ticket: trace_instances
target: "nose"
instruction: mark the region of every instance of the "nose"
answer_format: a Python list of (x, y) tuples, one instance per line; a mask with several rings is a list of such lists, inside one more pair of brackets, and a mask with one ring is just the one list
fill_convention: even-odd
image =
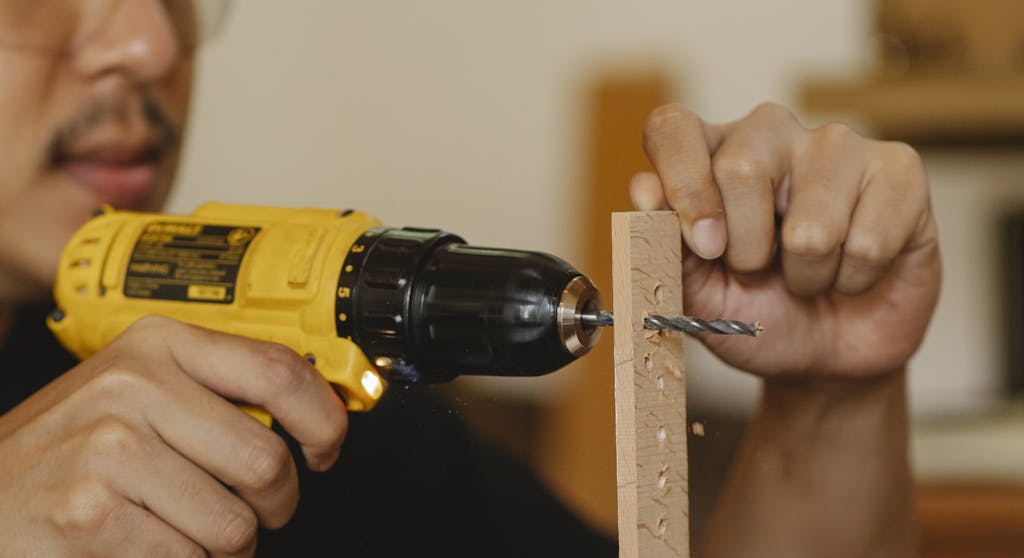
[(93, 77), (109, 73), (121, 73), (133, 81), (144, 82), (157, 81), (168, 74), (180, 60), (182, 52), (178, 33), (161, 0), (120, 0), (102, 27), (72, 54), (73, 63), (77, 71), (84, 75)]

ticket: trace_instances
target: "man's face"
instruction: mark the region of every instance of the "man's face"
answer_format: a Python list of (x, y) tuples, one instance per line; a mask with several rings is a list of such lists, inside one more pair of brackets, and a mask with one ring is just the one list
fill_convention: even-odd
[[(16, 44), (5, 44), (6, 36), (0, 35), (0, 165), (0, 307), (46, 294), (52, 285), (61, 249), (73, 232), (103, 203), (124, 209), (156, 210), (165, 202), (178, 160), (181, 136), (187, 116), (192, 74), (189, 45), (183, 43), (182, 21), (171, 13), (178, 2), (163, 0), (0, 0), (0, 11), (9, 10), (8, 18), (26, 18), (18, 28), (26, 35)], [(46, 6), (49, 11), (34, 18), (40, 22), (32, 23), (35, 6)], [(33, 28), (41, 40), (31, 44)], [(68, 13), (58, 16), (58, 7)]]

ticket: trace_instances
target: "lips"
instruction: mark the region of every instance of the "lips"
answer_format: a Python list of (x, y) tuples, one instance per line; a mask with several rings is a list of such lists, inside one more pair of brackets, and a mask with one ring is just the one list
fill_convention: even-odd
[(102, 203), (125, 209), (141, 209), (149, 198), (156, 184), (158, 164), (163, 151), (153, 142), (131, 143), (110, 142), (81, 148), (59, 155), (53, 165), (76, 182), (94, 192)]

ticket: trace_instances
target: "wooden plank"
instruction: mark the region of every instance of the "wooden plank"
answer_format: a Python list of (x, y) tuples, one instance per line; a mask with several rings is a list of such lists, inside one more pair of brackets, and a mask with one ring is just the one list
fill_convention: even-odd
[(689, 557), (688, 477), (687, 464), (685, 395), (682, 336), (676, 333), (643, 330), (643, 318), (648, 314), (682, 315), (681, 244), (679, 219), (674, 212), (626, 212), (612, 214), (614, 312), (616, 321), (614, 332), (616, 438), (619, 544), (621, 558)]

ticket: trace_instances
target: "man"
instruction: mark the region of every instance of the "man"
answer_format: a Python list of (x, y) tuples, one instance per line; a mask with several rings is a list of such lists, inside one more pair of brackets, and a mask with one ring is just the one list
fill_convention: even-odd
[[(373, 412), (349, 419), (334, 392), (303, 359), (280, 346), (224, 335), (158, 317), (143, 319), (98, 355), (78, 365), (59, 354), (40, 324), (61, 247), (99, 204), (150, 210), (161, 207), (172, 181), (188, 110), (193, 52), (209, 0), (127, 0), (26, 2), (0, 0), (0, 321), (5, 345), (0, 358), (0, 556), (107, 555), (178, 556), (323, 555), (589, 556), (614, 554), (613, 546), (589, 533), (544, 494), (532, 477), (474, 442), (445, 411), (414, 393), (397, 393)], [(924, 172), (915, 154), (904, 145), (868, 141), (839, 126), (807, 131), (784, 109), (767, 105), (729, 126), (709, 126), (678, 106), (656, 110), (648, 124), (644, 143), (658, 174), (639, 174), (631, 186), (636, 205), (644, 210), (669, 206), (680, 211), (688, 253), (684, 266), (686, 299), (693, 315), (763, 316), (769, 334), (758, 340), (703, 339), (722, 359), (766, 378), (764, 399), (712, 528), (709, 556), (898, 556), (912, 553), (913, 535), (906, 450), (905, 363), (924, 333), (938, 291), (938, 253)], [(228, 400), (264, 405), (284, 431), (267, 431)]]

